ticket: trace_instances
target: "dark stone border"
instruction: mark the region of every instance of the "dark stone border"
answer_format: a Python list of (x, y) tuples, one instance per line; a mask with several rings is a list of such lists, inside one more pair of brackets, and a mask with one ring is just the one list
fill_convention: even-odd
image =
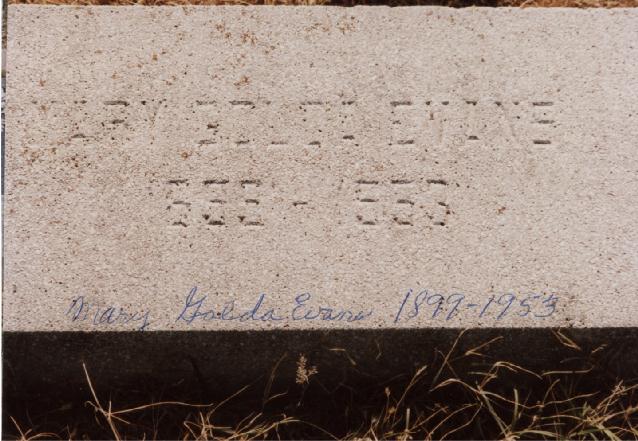
[[(295, 377), (296, 361), (303, 353), (311, 366), (317, 366), (326, 385), (341, 383), (347, 375), (348, 384), (371, 384), (400, 375), (409, 375), (421, 366), (436, 364), (454, 345), (453, 358), (461, 357), (462, 370), (470, 371), (485, 367), (497, 360), (506, 360), (537, 371), (583, 369), (593, 363), (619, 378), (638, 378), (638, 328), (610, 328), (560, 329), (561, 333), (577, 345), (556, 336), (557, 329), (539, 328), (516, 329), (498, 328), (463, 330), (439, 329), (296, 331), (197, 331), (175, 332), (164, 331), (142, 332), (3, 332), (4, 421), (11, 414), (21, 414), (36, 406), (42, 409), (55, 408), (71, 401), (83, 402), (91, 398), (81, 363), (85, 363), (99, 395), (117, 398), (148, 400), (148, 391), (162, 391), (165, 398), (198, 401), (216, 396), (225, 397), (248, 384), (262, 384), (254, 389), (256, 394), (263, 393), (263, 386), (276, 365), (278, 377), (291, 381)], [(466, 355), (466, 351), (491, 341), (479, 351), (482, 355)]]
[(572, 349), (560, 343), (553, 328), (488, 328), (465, 330), (450, 328), (427, 329), (390, 329), (306, 331), (208, 331), (98, 332), (3, 332), (5, 392), (20, 394), (22, 390), (63, 383), (85, 382), (81, 364), (85, 362), (94, 378), (118, 382), (142, 375), (168, 381), (199, 375), (216, 378), (230, 389), (234, 389), (231, 383), (242, 384), (268, 372), (285, 354), (292, 362), (301, 354), (323, 369), (336, 369), (345, 367), (353, 361), (380, 376), (405, 372), (406, 367), (430, 363), (438, 351), (447, 352), (462, 331), (456, 350), (457, 354), (494, 339), (498, 339), (482, 352), (488, 355), (488, 359), (504, 359), (538, 369), (551, 366), (567, 357), (583, 357), (602, 345), (606, 345), (605, 358), (611, 365), (618, 356), (617, 374), (638, 372), (638, 366), (629, 360), (638, 360), (638, 328), (608, 328), (560, 329), (561, 333), (578, 344), (582, 350)]

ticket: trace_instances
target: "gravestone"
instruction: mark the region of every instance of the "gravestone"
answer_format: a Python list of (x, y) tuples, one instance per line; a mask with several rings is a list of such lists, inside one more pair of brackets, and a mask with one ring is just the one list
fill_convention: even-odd
[(11, 5), (9, 9), (5, 170), (4, 329), (7, 333), (205, 331), (473, 328), (635, 327), (638, 323), (638, 156), (638, 10), (553, 10), (354, 7), (55, 7)]

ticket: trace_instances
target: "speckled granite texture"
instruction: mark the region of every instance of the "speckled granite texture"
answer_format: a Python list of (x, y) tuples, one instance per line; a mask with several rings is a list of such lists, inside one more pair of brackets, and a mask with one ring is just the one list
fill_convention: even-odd
[(417, 327), (622, 327), (638, 325), (638, 10), (449, 9), (438, 7), (58, 7), (10, 5), (8, 17), (5, 201), (4, 329), (8, 331), (74, 331), (301, 329)]

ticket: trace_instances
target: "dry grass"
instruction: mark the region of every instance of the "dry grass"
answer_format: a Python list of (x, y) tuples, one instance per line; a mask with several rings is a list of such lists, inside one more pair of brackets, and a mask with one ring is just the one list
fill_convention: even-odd
[(439, 5), (455, 7), (484, 6), (496, 7), (501, 6), (524, 7), (560, 7), (593, 8), (638, 7), (638, 0), (9, 0), (8, 4), (24, 4), (71, 5), (336, 5), (343, 6), (366, 5), (386, 5), (397, 6), (420, 5)]
[[(461, 352), (457, 343), (463, 336), (462, 332), (455, 343), (442, 354), (435, 365), (420, 367), (409, 375), (356, 386), (343, 384), (336, 389), (326, 390), (321, 378), (332, 374), (312, 365), (305, 356), (299, 355), (296, 361), (296, 374), (289, 378), (277, 378), (278, 362), (270, 375), (258, 401), (247, 400), (248, 385), (226, 399), (210, 404), (194, 404), (172, 401), (159, 401), (148, 404), (119, 406), (98, 396), (88, 370), (84, 370), (90, 394), (84, 408), (87, 415), (69, 414), (66, 421), (55, 421), (64, 430), (51, 430), (52, 420), (41, 423), (31, 421), (32, 427), (28, 430), (12, 416), (14, 438), (26, 441), (46, 438), (69, 439), (171, 439), (194, 440), (313, 439), (377, 440), (382, 439), (496, 439), (509, 441), (521, 439), (563, 440), (638, 439), (638, 383), (629, 384), (619, 379), (607, 378), (605, 369), (595, 363), (606, 356), (602, 347), (585, 355), (577, 344), (559, 333), (556, 345), (562, 345), (579, 367), (537, 372), (505, 360), (485, 364), (486, 368), (468, 372), (467, 366), (478, 366), (470, 360), (485, 360), (495, 339)], [(289, 385), (284, 391), (273, 392), (273, 384), (278, 381)], [(353, 363), (352, 370), (361, 369)]]

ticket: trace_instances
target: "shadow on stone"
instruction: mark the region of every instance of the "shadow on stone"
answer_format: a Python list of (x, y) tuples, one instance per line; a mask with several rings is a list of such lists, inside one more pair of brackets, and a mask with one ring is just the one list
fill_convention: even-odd
[[(464, 331), (458, 329), (232, 332), (146, 332), (88, 333), (66, 332), (36, 333), (4, 332), (4, 409), (5, 431), (13, 428), (7, 416), (41, 415), (56, 409), (81, 409), (91, 397), (82, 365), (86, 366), (97, 393), (121, 406), (165, 400), (205, 403), (219, 402), (246, 386), (241, 401), (245, 407), (261, 402), (266, 394), (281, 391), (289, 395), (298, 377), (299, 359), (303, 355), (309, 367), (316, 367), (319, 387), (302, 389), (307, 401), (311, 396), (311, 406), (324, 407), (345, 393), (353, 400), (371, 388), (406, 380), (422, 366), (432, 367), (428, 381), (434, 382), (447, 377), (467, 379), (476, 371), (487, 371), (497, 360), (506, 360), (536, 372), (597, 370), (614, 380), (635, 378), (638, 371), (636, 342), (637, 328), (561, 329), (476, 329)], [(533, 390), (534, 384), (526, 385), (506, 374), (498, 379), (505, 390), (516, 385), (522, 391)], [(331, 427), (339, 433), (348, 427)]]

